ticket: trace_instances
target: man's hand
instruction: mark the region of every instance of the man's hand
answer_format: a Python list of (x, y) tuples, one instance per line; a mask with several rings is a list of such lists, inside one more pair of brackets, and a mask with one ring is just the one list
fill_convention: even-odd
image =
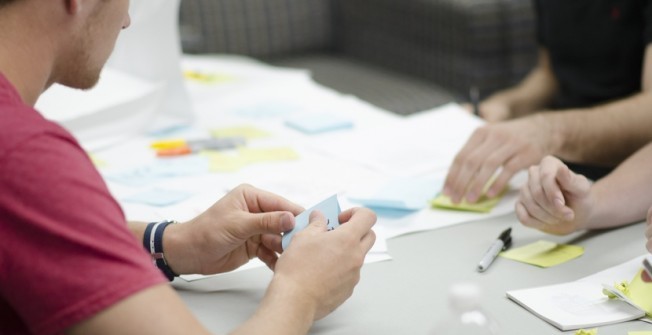
[(539, 166), (534, 166), (529, 169), (529, 176), (527, 184), (521, 189), (519, 199), (516, 204), (516, 213), (520, 221), (526, 226), (557, 235), (564, 235), (586, 228), (590, 221), (591, 214), (596, 202), (591, 192), (591, 182), (582, 175), (575, 174), (557, 158), (546, 156)]
[(444, 194), (450, 197), (454, 203), (460, 203), (463, 198), (472, 203), (477, 201), (483, 194), (483, 190), (493, 175), (500, 171), (497, 177), (485, 194), (490, 197), (494, 197), (501, 193), (511, 178), (519, 171), (537, 163), (547, 154), (551, 153), (556, 143), (552, 132), (542, 115), (538, 114), (532, 116), (495, 124), (486, 125), (476, 130), (455, 158), (445, 181)]
[(280, 233), (291, 230), (294, 226), (294, 217), (303, 211), (303, 208), (281, 197), (248, 185), (241, 185), (230, 192), (203, 213), (187, 223), (169, 226), (165, 232), (164, 248), (167, 260), (172, 270), (179, 274), (190, 273), (211, 274), (229, 271), (237, 268), (255, 257), (259, 258), (269, 267), (273, 269), (278, 258), (277, 253), (282, 252)]
[(375, 234), (371, 229), (377, 219), (373, 212), (365, 208), (354, 208), (341, 213), (339, 219), (342, 224), (335, 230), (327, 231), (326, 219), (319, 211), (311, 213), (309, 226), (295, 235), (289, 247), (280, 258), (276, 264), (275, 277), (270, 287), (271, 295), (279, 292), (274, 290), (300, 292), (299, 297), (306, 306), (314, 306), (314, 319), (319, 319), (327, 315), (346, 300), (352, 294), (354, 286), (358, 283), (360, 276), (360, 269), (363, 264), (365, 256), (375, 242)]

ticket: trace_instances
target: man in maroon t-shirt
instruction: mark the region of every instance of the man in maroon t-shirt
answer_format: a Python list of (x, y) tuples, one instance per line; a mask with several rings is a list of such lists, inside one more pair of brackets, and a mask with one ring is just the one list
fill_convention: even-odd
[(375, 235), (371, 229), (376, 219), (372, 211), (358, 208), (346, 211), (340, 215), (341, 227), (329, 233), (323, 215), (312, 213), (309, 227), (294, 236), (292, 243), (281, 256), (281, 232), (294, 228), (294, 218), (302, 208), (278, 196), (244, 185), (235, 189), (193, 220), (183, 224), (125, 222), (123, 213), (83, 150), (68, 132), (39, 115), (32, 107), (42, 92), (55, 82), (81, 89), (94, 86), (120, 32), (130, 24), (127, 0), (0, 0), (0, 237), (0, 334), (182, 334), (202, 334), (206, 332), (166, 282), (164, 276), (152, 263), (153, 258), (166, 276), (189, 273), (217, 273), (235, 269), (256, 256), (276, 272), (258, 309), (235, 333), (293, 334), (306, 333), (313, 321), (327, 315), (349, 297), (358, 280), (364, 256), (374, 243)]

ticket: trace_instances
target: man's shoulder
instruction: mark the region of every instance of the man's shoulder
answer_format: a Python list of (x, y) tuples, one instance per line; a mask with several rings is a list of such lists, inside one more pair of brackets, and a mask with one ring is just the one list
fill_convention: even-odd
[(30, 106), (0, 100), (0, 140), (0, 158), (20, 146), (24, 143), (37, 137), (66, 139), (72, 141), (72, 136), (57, 124), (46, 119)]

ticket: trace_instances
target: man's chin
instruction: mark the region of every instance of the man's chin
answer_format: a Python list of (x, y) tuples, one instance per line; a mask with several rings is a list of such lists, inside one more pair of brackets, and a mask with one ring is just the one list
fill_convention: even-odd
[(67, 78), (58, 82), (61, 85), (76, 89), (87, 90), (91, 89), (96, 86), (100, 78), (99, 74), (92, 76), (76, 76), (73, 78)]

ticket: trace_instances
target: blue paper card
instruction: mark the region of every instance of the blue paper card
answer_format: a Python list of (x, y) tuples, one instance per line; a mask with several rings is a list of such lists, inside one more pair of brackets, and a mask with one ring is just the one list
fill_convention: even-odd
[(174, 204), (187, 199), (192, 196), (192, 194), (185, 192), (175, 190), (171, 190), (156, 188), (150, 190), (132, 195), (123, 199), (123, 201), (128, 202), (139, 203), (154, 206), (166, 206)]
[(428, 206), (430, 201), (435, 195), (439, 193), (443, 185), (443, 180), (439, 178), (429, 177), (414, 177), (410, 178), (401, 178), (393, 180), (382, 186), (374, 193), (368, 196), (361, 196), (357, 197), (353, 196), (349, 197), (349, 200), (360, 203), (367, 207), (393, 209), (409, 211), (419, 210)]
[(293, 128), (308, 134), (314, 134), (331, 131), (352, 128), (354, 124), (352, 121), (335, 115), (323, 113), (325, 114), (312, 114), (296, 116), (286, 120), (285, 124), (289, 127)]
[(295, 217), (295, 227), (290, 231), (284, 233), (282, 239), (282, 246), (283, 250), (287, 249), (294, 234), (304, 229), (308, 226), (310, 213), (315, 210), (318, 210), (323, 213), (327, 220), (328, 230), (332, 230), (339, 226), (339, 215), (341, 211), (336, 195), (334, 195), (313, 206)]

